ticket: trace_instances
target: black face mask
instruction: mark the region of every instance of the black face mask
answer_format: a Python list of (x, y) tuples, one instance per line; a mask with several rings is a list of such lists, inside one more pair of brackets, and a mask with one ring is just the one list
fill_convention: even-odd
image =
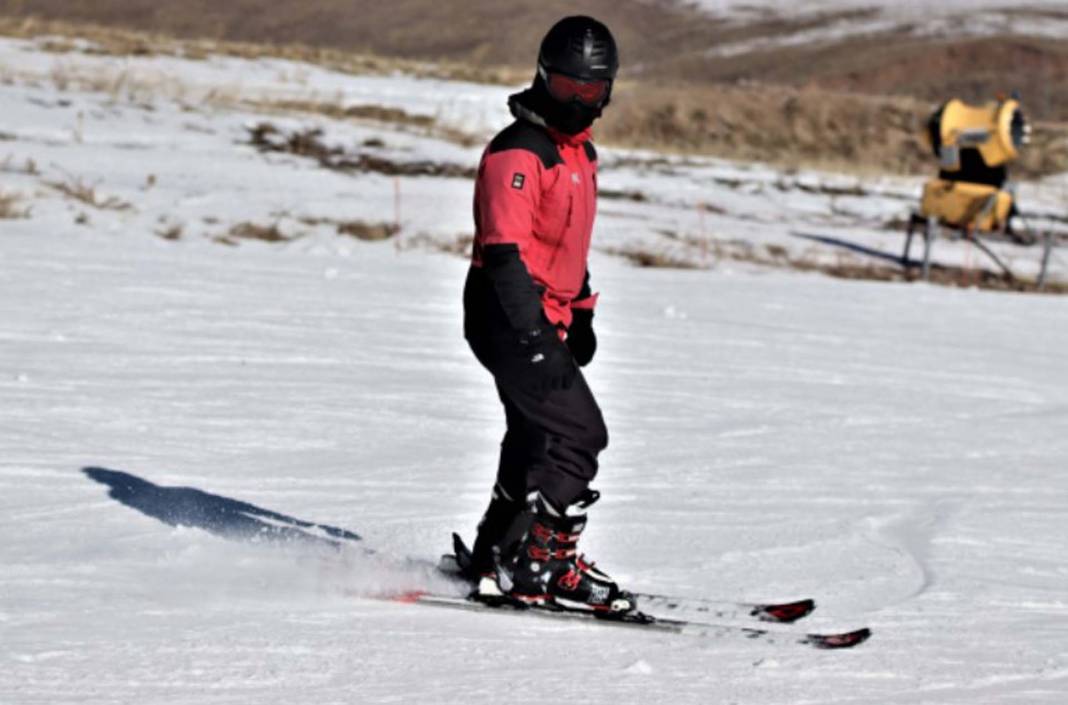
[(552, 115), (546, 117), (547, 122), (556, 129), (565, 134), (574, 135), (590, 127), (596, 118), (601, 117), (602, 109), (587, 106), (577, 102), (572, 102), (567, 104), (561, 104), (557, 103)]
[(531, 89), (534, 110), (544, 119), (548, 125), (562, 133), (572, 135), (579, 133), (591, 126), (595, 119), (599, 118), (602, 113), (603, 106), (593, 107), (585, 105), (577, 101), (562, 103), (555, 100), (549, 93), (541, 77), (537, 75)]

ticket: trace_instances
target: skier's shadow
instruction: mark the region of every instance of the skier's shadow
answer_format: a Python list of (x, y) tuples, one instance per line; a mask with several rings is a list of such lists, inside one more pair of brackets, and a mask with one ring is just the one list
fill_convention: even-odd
[(89, 478), (109, 487), (109, 496), (123, 504), (169, 525), (199, 528), (228, 539), (285, 542), (301, 541), (340, 547), (345, 541), (360, 541), (360, 536), (344, 529), (305, 521), (264, 509), (248, 503), (187, 487), (171, 487), (159, 486), (126, 472), (97, 467), (86, 467), (81, 469)]

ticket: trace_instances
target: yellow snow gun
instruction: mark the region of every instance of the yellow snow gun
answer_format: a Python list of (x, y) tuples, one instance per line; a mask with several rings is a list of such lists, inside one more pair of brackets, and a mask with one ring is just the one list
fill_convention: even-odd
[(1014, 210), (1014, 194), (1006, 185), (1008, 178), (1007, 166), (1019, 157), (1019, 149), (1029, 141), (1030, 127), (1024, 116), (1018, 99), (999, 99), (981, 106), (969, 105), (958, 99), (949, 100), (933, 114), (927, 123), (926, 138), (934, 155), (939, 161), (939, 176), (925, 184), (919, 214), (924, 218), (935, 218), (943, 225), (969, 231), (1005, 231)]

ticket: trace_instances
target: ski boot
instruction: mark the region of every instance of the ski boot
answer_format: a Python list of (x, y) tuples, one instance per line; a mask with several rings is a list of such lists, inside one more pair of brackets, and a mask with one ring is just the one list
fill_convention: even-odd
[[(468, 556), (461, 540), (457, 545), (458, 537), (454, 537), (457, 561), (463, 578), (476, 585), (476, 600), (479, 586), (486, 578), (495, 584), (499, 566), (510, 559), (529, 526), (532, 517), (526, 501), (513, 499), (498, 482), (494, 487), (491, 501), (478, 526), (476, 540)], [(499, 594), (500, 590), (490, 589), (490, 594)]]
[[(539, 494), (532, 505), (533, 517), (529, 528), (512, 563), (510, 575), (498, 576), (497, 587), (507, 587), (506, 595), (526, 605), (569, 610), (593, 611), (605, 617), (618, 616), (637, 610), (636, 598), (620, 588), (614, 580), (577, 553), (577, 543), (586, 524), (586, 514), (568, 514), (557, 510)], [(587, 490), (574, 507), (584, 510), (599, 498), (599, 493)], [(510, 584), (505, 586), (505, 576)]]

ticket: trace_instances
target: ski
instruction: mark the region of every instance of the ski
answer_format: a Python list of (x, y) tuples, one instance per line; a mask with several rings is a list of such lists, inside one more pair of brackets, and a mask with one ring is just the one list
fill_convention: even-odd
[[(761, 603), (709, 598), (675, 596), (646, 592), (633, 592), (643, 608), (659, 610), (676, 614), (696, 614), (706, 618), (731, 620), (738, 619), (754, 619), (761, 622), (788, 624), (795, 622), (811, 614), (816, 606), (813, 599), (803, 599), (794, 601)], [(470, 562), (470, 550), (459, 535), (453, 533), (454, 554), (443, 555), (438, 565), (438, 571), (451, 578), (464, 580), (464, 566)]]
[(872, 635), (868, 628), (839, 633), (802, 633), (738, 625), (665, 618), (641, 612), (632, 612), (619, 615), (604, 615), (586, 610), (559, 606), (539, 607), (510, 602), (492, 605), (459, 597), (419, 591), (387, 597), (394, 602), (492, 614), (527, 615), (574, 622), (584, 621), (597, 626), (633, 629), (659, 633), (689, 636), (699, 638), (743, 638), (777, 646), (798, 645), (824, 650), (852, 648), (866, 641)]
[(677, 597), (654, 593), (633, 592), (641, 606), (646, 608), (684, 614), (697, 614), (707, 617), (719, 619), (734, 619), (751, 618), (762, 622), (786, 624), (795, 622), (811, 614), (816, 606), (814, 600), (808, 599), (778, 603), (754, 603), (741, 601), (721, 600), (707, 598)]

